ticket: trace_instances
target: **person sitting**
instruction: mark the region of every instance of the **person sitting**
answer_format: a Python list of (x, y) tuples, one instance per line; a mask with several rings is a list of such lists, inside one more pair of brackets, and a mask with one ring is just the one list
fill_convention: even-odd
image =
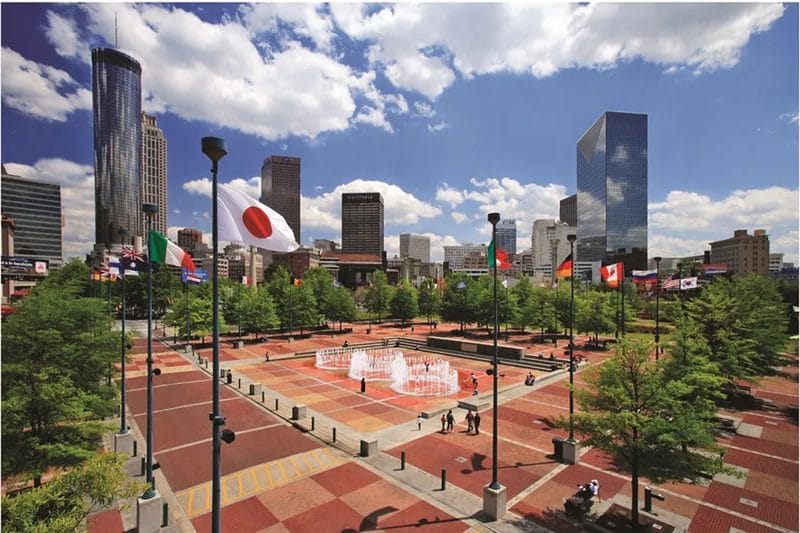
[(549, 355), (550, 360), (554, 360), (555, 358), (553, 352), (550, 352), (550, 357)]
[(349, 344), (347, 340), (345, 340), (343, 344), (343, 347), (346, 348), (350, 345)]
[(535, 378), (531, 372), (529, 372), (525, 379), (525, 385), (528, 386), (533, 386), (535, 382)]
[[(564, 498), (563, 503), (566, 514), (570, 516), (578, 515), (589, 510), (593, 504), (592, 500), (593, 496), (599, 488), (599, 484), (595, 485), (596, 480), (592, 480), (592, 482), (584, 484), (578, 484), (578, 491), (572, 496), (568, 498)], [(596, 486), (596, 490), (592, 488)]]

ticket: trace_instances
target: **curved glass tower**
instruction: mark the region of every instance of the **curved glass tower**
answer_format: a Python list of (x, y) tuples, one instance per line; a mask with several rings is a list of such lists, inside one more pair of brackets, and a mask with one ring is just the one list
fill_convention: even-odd
[(132, 244), (141, 231), (142, 206), (140, 176), (141, 140), (141, 66), (138, 61), (123, 53), (113, 49), (98, 48), (92, 50), (92, 67), (95, 181), (96, 245)]

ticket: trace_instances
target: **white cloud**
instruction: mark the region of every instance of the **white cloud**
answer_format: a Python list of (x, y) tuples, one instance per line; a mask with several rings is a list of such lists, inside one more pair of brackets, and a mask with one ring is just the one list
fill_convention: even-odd
[(90, 91), (82, 87), (65, 71), (29, 60), (10, 48), (2, 47), (2, 99), (3, 103), (26, 114), (49, 121), (64, 122), (70, 114), (77, 110), (91, 109), (92, 96)]
[(454, 212), (451, 212), (451, 218), (458, 224), (462, 224), (468, 221), (468, 217), (462, 213), (456, 211), (452, 211)]
[(800, 114), (797, 112), (787, 112), (789, 113), (784, 113), (780, 115), (779, 119), (787, 121), (790, 124), (797, 124), (800, 119)]
[(431, 118), (435, 116), (436, 112), (431, 105), (425, 102), (417, 101), (413, 103), (414, 112), (414, 116), (420, 117)]
[[(246, 27), (255, 34), (273, 34), (278, 33), (280, 22), (290, 25), (296, 33), (311, 40), (318, 49), (329, 52), (332, 48), (332, 42), (336, 36), (333, 30), (333, 23), (329, 16), (325, 14), (323, 6), (303, 3), (261, 3), (244, 6), (240, 9)], [(291, 34), (282, 36), (285, 38), (291, 38)]]
[(48, 40), (55, 48), (56, 52), (61, 56), (66, 57), (76, 57), (88, 63), (90, 52), (89, 47), (84, 45), (79, 36), (79, 32), (73, 20), (62, 16), (52, 11), (47, 11), (47, 25), (45, 28), (45, 33)]
[(441, 186), (437, 187), (437, 191), (435, 197), (437, 201), (448, 203), (453, 209), (464, 201), (464, 194), (460, 191), (454, 188), (450, 187), (447, 183), (443, 183)]
[(357, 179), (338, 186), (332, 191), (313, 197), (301, 197), (301, 223), (303, 228), (315, 228), (324, 229), (339, 228), (341, 224), (341, 193), (370, 192), (381, 192), (384, 202), (384, 225), (390, 225), (394, 224), (407, 226), (417, 224), (424, 218), (433, 218), (442, 214), (441, 209), (417, 198), (396, 185), (376, 180)]
[(509, 72), (545, 77), (567, 68), (607, 69), (637, 58), (664, 66), (667, 73), (677, 73), (687, 66), (695, 73), (733, 67), (738, 61), (740, 52), (753, 34), (766, 30), (785, 10), (778, 4), (559, 4), (526, 3), (466, 4), (439, 3), (419, 4), (395, 4), (376, 9), (359, 4), (335, 3), (330, 7), (338, 26), (353, 39), (371, 43), (367, 56), (372, 65), (382, 66), (388, 79), (398, 87), (417, 91), (431, 99), (438, 97), (455, 79), (455, 72), (468, 79), (476, 75)]
[(430, 124), (429, 123), (427, 127), (429, 132), (434, 132), (439, 131), (448, 127), (447, 123), (441, 122), (437, 122), (439, 123)]
[(735, 229), (766, 229), (770, 237), (770, 248), (772, 252), (783, 252), (789, 257), (797, 257), (797, 229), (800, 218), (798, 207), (798, 190), (792, 190), (782, 187), (774, 186), (762, 189), (736, 190), (721, 199), (713, 199), (708, 196), (686, 191), (671, 191), (663, 202), (650, 203), (649, 208), (649, 239), (648, 252), (651, 257), (658, 255), (664, 256), (695, 255), (709, 249), (708, 243), (731, 237)]
[(5, 163), (6, 170), (12, 174), (61, 185), (61, 201), (64, 218), (63, 239), (63, 258), (80, 257), (91, 251), (95, 238), (95, 212), (93, 167), (58, 158), (39, 159), (33, 166), (14, 163)]
[[(236, 178), (226, 183), (236, 189), (257, 199), (261, 197), (261, 180), (260, 176), (255, 176), (246, 180), (242, 178)], [(185, 191), (191, 194), (195, 194), (211, 198), (212, 192), (212, 184), (210, 179), (204, 177), (185, 182), (182, 187)]]

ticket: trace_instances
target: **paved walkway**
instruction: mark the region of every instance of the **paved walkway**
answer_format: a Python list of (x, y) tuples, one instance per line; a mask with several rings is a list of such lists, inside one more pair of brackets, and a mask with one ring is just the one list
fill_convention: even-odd
[[(443, 399), (408, 398), (378, 383), (368, 383), (366, 395), (358, 392), (358, 381), (315, 368), (311, 358), (292, 358), (293, 352), (364, 342), (411, 332), (386, 326), (367, 333), (357, 326), (355, 333), (335, 338), (319, 337), (293, 342), (275, 342), (222, 351), (223, 366), (232, 370), (233, 383), (222, 387), (221, 404), (229, 428), (237, 432), (236, 442), (223, 446), (223, 531), (327, 531), (420, 528), (448, 531), (579, 531), (582, 527), (563, 517), (560, 500), (573, 492), (576, 483), (599, 479), (602, 501), (592, 510), (601, 512), (614, 504), (630, 506), (630, 479), (598, 450), (586, 450), (578, 465), (562, 465), (552, 459), (552, 438), (567, 436), (555, 421), (568, 413), (567, 372), (539, 373), (535, 387), (520, 385), (527, 370), (505, 366), (499, 394), (499, 480), (507, 489), (509, 515), (499, 522), (487, 523), (480, 520), (483, 487), (491, 480), (491, 398), (485, 362), (448, 357), (464, 379), (474, 372), (480, 381), (478, 398), (467, 391)], [(727, 449), (726, 462), (741, 469), (745, 477), (719, 476), (705, 485), (668, 484), (654, 488), (668, 497), (655, 505), (660, 518), (684, 531), (797, 531), (798, 481), (797, 364), (778, 377), (767, 379), (751, 389), (756, 398), (767, 401), (751, 409), (722, 413), (733, 419), (736, 430), (719, 440)], [(210, 375), (197, 357), (175, 352), (161, 344), (153, 358), (164, 373), (155, 379), (154, 449), (165, 488), (157, 478), (160, 490), (174, 495), (170, 523), (180, 524), (179, 531), (210, 531)], [(139, 339), (128, 375), (130, 419), (141, 429), (145, 423), (143, 341)], [(483, 402), (481, 434), (466, 433), (465, 410), (455, 407), (459, 399)], [(418, 431), (415, 417), (421, 411), (436, 413), (453, 408), (458, 422), (455, 432), (442, 434), (438, 418), (425, 420)], [(118, 531), (113, 513), (95, 517), (92, 531)], [(377, 440), (380, 452), (364, 460), (356, 457), (360, 440)], [(310, 415), (300, 422), (301, 430), (291, 427), (292, 406), (304, 404)], [(549, 352), (550, 346), (530, 344), (530, 333), (518, 342), (532, 353)], [(600, 364), (608, 354), (587, 353), (589, 365)], [(250, 383), (262, 387), (263, 394), (248, 395)], [(441, 491), (441, 469), (447, 470), (446, 489)], [(576, 375), (576, 386), (582, 386), (583, 365)], [(421, 339), (428, 328), (416, 327), (415, 335)], [(400, 471), (400, 454), (406, 454), (406, 468)], [(440, 333), (456, 326), (438, 325)], [(121, 514), (126, 530), (131, 520)], [(262, 360), (269, 348), (270, 362)]]

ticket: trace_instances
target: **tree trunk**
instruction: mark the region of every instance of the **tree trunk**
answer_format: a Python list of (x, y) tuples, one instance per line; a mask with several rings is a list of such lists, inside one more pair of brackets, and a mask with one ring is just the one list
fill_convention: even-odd
[(33, 482), (34, 488), (42, 487), (41, 486), (42, 482), (42, 478), (41, 474), (34, 474), (33, 478)]
[(632, 496), (631, 520), (634, 527), (638, 529), (639, 521), (639, 512), (638, 505), (639, 501), (638, 490), (639, 483), (638, 476), (638, 464), (634, 464), (632, 467), (632, 478), (631, 482)]

